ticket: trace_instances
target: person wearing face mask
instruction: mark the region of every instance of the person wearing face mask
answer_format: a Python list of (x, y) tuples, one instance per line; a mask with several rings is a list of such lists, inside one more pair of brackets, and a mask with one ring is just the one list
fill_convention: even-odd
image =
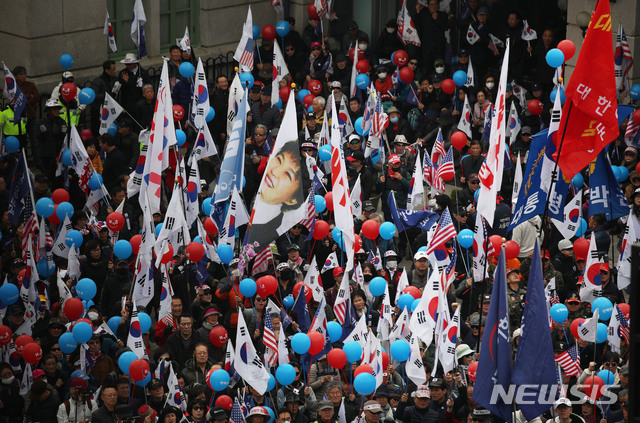
[(359, 43), (366, 39), (366, 43), (368, 47), (369, 38), (367, 34), (361, 30), (360, 31), (356, 21), (352, 21), (348, 26), (348, 30), (342, 38), (341, 47), (342, 52), (346, 55), (348, 55), (351, 48), (358, 46), (362, 51), (366, 51), (366, 46), (365, 49), (360, 48)]
[[(394, 144), (398, 139), (403, 140), (408, 146), (407, 138), (413, 139), (411, 128), (408, 121), (401, 117), (400, 112), (394, 105), (387, 110), (387, 114), (389, 117), (389, 124), (386, 129), (387, 139), (389, 140), (393, 140)], [(404, 147), (398, 152), (395, 153), (402, 157), (403, 164), (407, 165), (408, 163), (404, 157)], [(407, 167), (407, 169), (411, 169), (413, 167)]]
[(21, 421), (22, 412), (24, 408), (24, 399), (20, 394), (20, 383), (14, 375), (11, 365), (3, 361), (0, 365), (0, 422), (4, 423), (8, 423), (17, 421)]
[(484, 87), (482, 89), (489, 101), (492, 102), (495, 100), (495, 96), (497, 92), (497, 88), (496, 77), (493, 75), (489, 75), (485, 77)]
[(393, 52), (400, 49), (404, 49), (404, 47), (397, 35), (397, 23), (395, 18), (391, 18), (386, 24), (380, 35), (376, 44), (376, 55), (380, 58), (390, 58)]
[(448, 78), (449, 73), (446, 69), (444, 60), (439, 58), (434, 61), (434, 69), (436, 74), (443, 78)]
[(397, 208), (406, 209), (408, 192), (411, 180), (411, 176), (406, 169), (402, 167), (402, 163), (400, 157), (395, 154), (391, 154), (388, 160), (388, 166), (382, 174), (377, 182), (378, 192), (382, 192), (382, 210), (387, 221), (391, 221), (392, 219), (387, 200), (390, 193), (393, 191), (396, 201)]
[(391, 101), (396, 101), (395, 92), (395, 87), (392, 80), (391, 75), (388, 68), (384, 65), (380, 65), (376, 72), (376, 78), (374, 84), (377, 91), (382, 94), (385, 93), (389, 93), (391, 96)]
[(80, 260), (81, 278), (88, 278), (96, 282), (96, 287), (97, 289), (95, 298), (100, 298), (102, 292), (103, 282), (107, 277), (108, 269), (107, 265), (108, 261), (108, 257), (103, 254), (103, 250), (98, 239), (90, 239), (84, 246), (84, 258)]

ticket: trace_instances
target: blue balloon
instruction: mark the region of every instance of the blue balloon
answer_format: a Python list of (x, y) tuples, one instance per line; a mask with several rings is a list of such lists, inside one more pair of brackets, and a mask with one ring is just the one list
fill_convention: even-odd
[(304, 98), (307, 95), (311, 94), (309, 90), (305, 89), (303, 89), (298, 92), (298, 100), (301, 102), (303, 102)]
[(187, 139), (186, 133), (182, 130), (180, 129), (176, 129), (176, 138), (178, 147), (181, 147), (186, 143)]
[(48, 197), (41, 197), (36, 203), (36, 213), (40, 216), (47, 218), (53, 214), (55, 210), (55, 205), (52, 199)]
[(608, 333), (608, 325), (604, 323), (599, 322), (597, 325), (597, 328), (596, 343), (603, 343), (607, 341)]
[(63, 69), (68, 69), (72, 67), (73, 63), (73, 57), (69, 54), (64, 53), (60, 57), (59, 62), (60, 64)]
[(461, 87), (465, 85), (467, 82), (467, 74), (465, 71), (459, 70), (454, 73), (452, 78), (454, 82), (457, 87)]
[(4, 141), (6, 151), (10, 153), (16, 153), (18, 152), (20, 147), (20, 143), (17, 137), (13, 136), (8, 136)]
[(334, 227), (334, 228), (332, 231), (332, 236), (333, 240), (337, 243), (339, 247), (341, 247), (343, 243), (342, 236), (342, 232), (338, 227)]
[(61, 160), (62, 164), (66, 166), (72, 166), (73, 164), (71, 156), (71, 153), (69, 149), (64, 149), (62, 153)]
[(630, 96), (633, 100), (639, 100), (640, 98), (640, 84), (636, 84), (631, 87), (629, 92)]
[(252, 29), (253, 31), (253, 39), (256, 40), (259, 38), (260, 38), (261, 32), (260, 27), (256, 25), (253, 25)]
[(231, 246), (226, 244), (221, 244), (223, 245), (219, 245), (216, 251), (220, 259), (223, 264), (228, 264), (232, 260), (234, 256), (234, 252), (232, 247)]
[(185, 78), (190, 78), (194, 75), (195, 71), (195, 69), (192, 63), (188, 62), (182, 62), (179, 67), (179, 74)]
[(553, 48), (548, 51), (546, 55), (546, 60), (549, 66), (555, 68), (562, 66), (565, 60), (564, 54), (561, 50), (557, 48)]
[(122, 239), (123, 240), (118, 240), (115, 244), (113, 248), (113, 252), (116, 257), (120, 259), (125, 260), (131, 256), (132, 252), (132, 247), (129, 241)]
[(290, 31), (290, 23), (285, 20), (280, 20), (276, 25), (276, 32), (279, 36), (283, 38), (287, 36)]
[(269, 379), (267, 389), (267, 391), (271, 391), (275, 386), (276, 382), (275, 376), (274, 378), (273, 374), (269, 373)]
[(604, 382), (605, 386), (608, 386), (613, 384), (615, 380), (615, 376), (614, 375), (611, 371), (605, 369), (598, 371), (597, 376), (600, 377)]
[(417, 250), (418, 252), (423, 251), (427, 251), (427, 246), (422, 246)]
[(253, 86), (255, 81), (253, 75), (249, 72), (243, 72), (239, 77), (243, 87), (245, 87), (249, 89)]
[(331, 149), (330, 145), (326, 144), (321, 146), (318, 151), (318, 156), (321, 161), (325, 162), (331, 160)]
[(255, 281), (253, 279), (249, 278), (245, 278), (240, 282), (239, 287), (240, 292), (243, 296), (247, 297), (251, 297), (256, 294), (257, 289), (257, 285)]
[(385, 291), (387, 285), (387, 281), (382, 277), (378, 276), (372, 279), (369, 284), (369, 290), (371, 294), (372, 295), (376, 297), (383, 295)]
[(284, 386), (291, 384), (295, 379), (296, 373), (295, 368), (290, 364), (286, 363), (278, 366), (276, 370), (276, 378), (279, 383)]
[(395, 235), (397, 231), (395, 225), (391, 222), (385, 222), (380, 225), (379, 229), (379, 233), (382, 238), (386, 240), (388, 240), (392, 239)]
[(48, 278), (48, 277), (53, 275), (56, 268), (55, 263), (52, 262), (48, 263), (46, 258), (41, 258), (37, 263), (37, 271), (41, 278)]
[(267, 411), (269, 415), (269, 419), (267, 423), (273, 423), (275, 420), (275, 414), (274, 410), (267, 406), (262, 407)]
[(212, 207), (211, 202), (212, 198), (210, 197), (208, 197), (203, 200), (201, 208), (202, 211), (205, 215), (210, 216)]
[(578, 237), (581, 237), (585, 233), (588, 228), (587, 223), (585, 219), (581, 217), (580, 220), (579, 226), (577, 230), (575, 235)]
[(341, 338), (343, 330), (342, 331), (342, 326), (337, 322), (333, 321), (329, 321), (328, 323), (327, 321), (327, 331), (329, 335), (331, 343), (336, 342)]
[(307, 109), (308, 114), (309, 113), (312, 113), (313, 112), (313, 108), (311, 104)]
[(375, 390), (376, 386), (376, 380), (372, 373), (364, 372), (357, 375), (354, 380), (354, 390), (362, 395), (368, 395), (372, 394)]
[(309, 336), (305, 333), (296, 333), (291, 339), (291, 346), (294, 351), (300, 355), (305, 354), (309, 350), (311, 343)]
[(120, 324), (122, 319), (121, 316), (113, 316), (107, 320), (107, 325), (111, 330), (113, 333), (117, 333), (117, 329)]
[(135, 353), (131, 351), (126, 351), (119, 356), (118, 360), (118, 364), (120, 368), (125, 374), (129, 375), (129, 368), (132, 362), (137, 359), (137, 357)]
[(358, 342), (354, 341), (349, 341), (344, 344), (342, 348), (346, 355), (347, 360), (350, 364), (361, 360), (362, 354), (362, 347)]
[(76, 350), (78, 343), (74, 338), (73, 334), (70, 332), (64, 332), (58, 339), (58, 344), (62, 353), (66, 354), (70, 354)]
[(117, 133), (118, 129), (116, 124), (114, 123), (112, 123), (107, 129), (107, 133), (108, 133), (113, 136), (115, 136)]
[(214, 391), (220, 391), (225, 389), (228, 385), (230, 381), (230, 377), (227, 371), (222, 369), (218, 369), (212, 373), (209, 380), (210, 384)]
[(370, 79), (367, 74), (362, 73), (357, 75), (355, 79), (356, 85), (359, 89), (364, 90), (370, 85)]
[(155, 233), (156, 237), (158, 237), (162, 229), (163, 225), (162, 221), (161, 223), (158, 223), (155, 227)]
[(358, 118), (357, 118), (354, 124), (354, 128), (357, 133), (361, 136), (366, 136), (370, 133), (369, 132), (370, 129), (365, 132), (362, 126), (363, 120), (363, 119), (364, 118), (360, 117)]
[(86, 311), (87, 310), (91, 307), (95, 305), (95, 304), (92, 300), (86, 301), (87, 300), (82, 300), (83, 305), (83, 309)]
[(20, 294), (17, 286), (8, 282), (0, 287), (0, 301), (5, 305), (11, 305), (15, 303), (18, 299)]
[(86, 301), (92, 300), (95, 296), (97, 292), (97, 287), (95, 283), (92, 279), (87, 278), (83, 278), (78, 281), (76, 288), (76, 292), (80, 298)]
[(575, 187), (579, 189), (580, 187), (581, 189), (584, 184), (584, 180), (583, 176), (579, 173), (578, 173), (572, 178), (572, 182)]
[(392, 345), (391, 343), (390, 352), (394, 359), (399, 362), (405, 362), (409, 357), (411, 352), (409, 343), (403, 339), (397, 339)]
[(140, 381), (136, 381), (136, 386), (143, 387), (145, 387), (150, 381), (152, 377), (152, 373), (150, 372), (144, 379)]
[(471, 248), (473, 244), (474, 236), (474, 234), (472, 230), (468, 229), (462, 229), (458, 235), (458, 244), (464, 248)]
[(76, 323), (73, 327), (72, 331), (73, 337), (78, 343), (85, 343), (89, 341), (93, 334), (92, 326), (86, 322), (83, 321)]
[(559, 323), (563, 323), (567, 319), (569, 311), (565, 305), (561, 303), (558, 303), (553, 305), (550, 309), (550, 315), (553, 321)]
[[(557, 93), (558, 90), (559, 89), (555, 88), (551, 91), (550, 95), (550, 99), (552, 103), (556, 101), (555, 100)], [(561, 88), (560, 91), (560, 100), (562, 105), (563, 105), (566, 99), (566, 95), (565, 94), (564, 89)]]
[(292, 307), (295, 302), (295, 300), (293, 296), (291, 295), (289, 295), (283, 298), (283, 305), (288, 309)]
[(90, 189), (95, 191), (96, 190), (100, 189), (103, 183), (103, 179), (101, 175), (97, 172), (93, 172), (91, 179), (88, 181), (88, 185)]
[(281, 98), (277, 98), (279, 99), (273, 104), (279, 109), (282, 110), (283, 106), (283, 103)]
[(592, 303), (591, 307), (593, 312), (598, 309), (599, 315), (599, 320), (604, 321), (608, 321), (610, 318), (613, 311), (613, 304), (608, 298), (604, 297), (597, 297)]
[(314, 198), (316, 213), (323, 213), (326, 209), (326, 201), (323, 196), (316, 194)]
[(618, 180), (618, 182), (622, 182), (626, 181), (629, 176), (629, 169), (624, 166), (619, 166), (620, 172), (620, 178), (622, 179)]
[(146, 333), (151, 329), (152, 323), (151, 317), (146, 313), (144, 312), (140, 312), (139, 311), (138, 316), (140, 327), (140, 329), (142, 334)]
[(206, 121), (209, 122), (213, 120), (215, 116), (215, 111), (213, 107), (211, 106), (210, 105), (209, 111), (206, 117)]
[(80, 92), (78, 96), (80, 104), (82, 104), (87, 105), (92, 103), (95, 99), (96, 95), (95, 96), (95, 92), (93, 89), (89, 87), (84, 87)]
[(81, 233), (77, 230), (70, 230), (67, 234), (65, 238), (65, 242), (69, 248), (70, 247), (75, 244), (75, 248), (79, 248), (81, 245), (83, 241), (83, 237)]
[(414, 297), (410, 294), (406, 293), (404, 294), (403, 294), (399, 297), (397, 306), (402, 310), (406, 309), (406, 308), (410, 307), (414, 300)]
[(415, 311), (415, 310), (419, 304), (420, 300), (419, 298), (413, 301), (411, 305), (411, 312)]
[(70, 220), (74, 213), (74, 208), (72, 204), (68, 202), (62, 202), (57, 206), (56, 213), (57, 217), (59, 218), (61, 222), (64, 222), (65, 217), (68, 217)]

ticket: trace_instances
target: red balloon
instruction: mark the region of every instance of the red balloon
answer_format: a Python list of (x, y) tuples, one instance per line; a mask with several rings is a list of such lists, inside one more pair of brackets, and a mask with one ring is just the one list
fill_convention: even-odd
[(310, 347), (308, 351), (310, 355), (314, 356), (321, 352), (324, 347), (325, 343), (325, 338), (320, 332), (315, 331), (308, 333), (311, 343)]
[(15, 346), (16, 352), (21, 356), (25, 347), (25, 346), (31, 343), (35, 343), (32, 337), (28, 335), (21, 335), (16, 338), (15, 342)]
[(50, 216), (47, 218), (51, 223), (55, 224), (59, 224), (60, 222), (60, 220), (57, 215), (57, 205), (58, 204), (54, 205), (54, 213)]
[(263, 26), (261, 31), (262, 35), (263, 38), (267, 40), (272, 40), (275, 38), (276, 34), (276, 30), (274, 26), (272, 25), (268, 24)]
[(528, 111), (533, 115), (538, 116), (542, 113), (543, 109), (543, 105), (541, 101), (536, 99), (531, 99), (527, 105), (527, 107)]
[(598, 400), (603, 395), (605, 386), (604, 382), (602, 378), (596, 375), (591, 376), (587, 377), (583, 384), (583, 388), (585, 393), (594, 401)]
[(321, 93), (322, 89), (322, 83), (315, 79), (313, 79), (309, 81), (307, 85), (307, 89), (315, 96), (319, 95)]
[(0, 346), (8, 345), (11, 341), (13, 334), (11, 330), (8, 326), (2, 325), (0, 325)]
[(500, 254), (502, 243), (502, 237), (499, 235), (493, 235), (489, 237), (489, 242), (493, 245), (494, 253), (493, 255), (497, 256), (501, 255)]
[(305, 298), (307, 303), (311, 302), (312, 296), (312, 292), (309, 286), (300, 281), (295, 284), (293, 288), (293, 294), (296, 299), (302, 286), (304, 286), (305, 290)]
[(362, 364), (358, 366), (357, 366), (354, 372), (354, 377), (355, 377), (362, 373), (369, 373), (373, 375), (373, 370), (371, 366), (367, 364)]
[(584, 238), (580, 238), (576, 240), (575, 240), (573, 244), (573, 249), (575, 257), (578, 258), (586, 259), (588, 255), (590, 243), (590, 241)]
[(26, 275), (27, 270), (26, 268), (19, 272), (19, 273), (17, 276), (17, 280), (20, 286), (22, 286), (24, 279)]
[(373, 240), (377, 239), (377, 238), (379, 234), (379, 227), (380, 225), (374, 220), (370, 219), (363, 222), (362, 227), (362, 234), (367, 238)]
[(636, 166), (636, 172), (640, 174), (640, 161)]
[(42, 359), (42, 353), (43, 355), (42, 348), (36, 342), (32, 342), (24, 346), (22, 353), (22, 355), (25, 361), (30, 364), (35, 365)]
[(56, 205), (62, 202), (68, 202), (70, 198), (69, 194), (66, 190), (62, 188), (57, 188), (59, 189), (54, 190), (51, 197), (53, 201)]
[(413, 70), (407, 67), (404, 67), (399, 70), (399, 77), (401, 81), (405, 83), (409, 83), (413, 81), (414, 77), (414, 73)]
[(215, 236), (218, 232), (218, 228), (210, 217), (207, 217), (204, 223), (204, 227), (207, 233), (213, 236)]
[(354, 244), (353, 245), (354, 253), (356, 253), (361, 249), (362, 245), (362, 238), (357, 234), (355, 234)]
[(211, 343), (216, 347), (220, 347), (224, 346), (227, 342), (228, 338), (228, 333), (226, 329), (221, 324), (212, 328), (209, 334), (209, 338)]
[(640, 110), (636, 110), (632, 115), (632, 119), (633, 121), (636, 125), (640, 125)]
[(303, 99), (303, 104), (306, 109), (308, 109), (312, 104), (315, 98), (316, 97), (312, 94), (307, 94)]
[(330, 211), (333, 211), (334, 209), (333, 198), (333, 194), (330, 190), (330, 192), (326, 193), (324, 197), (325, 199), (326, 205), (326, 209)]
[(346, 365), (347, 361), (346, 353), (342, 349), (338, 348), (333, 348), (327, 355), (328, 364), (332, 367), (336, 369), (342, 369)]
[(194, 262), (198, 262), (204, 257), (205, 253), (205, 249), (202, 243), (196, 242), (191, 242), (186, 246), (185, 250), (185, 254), (190, 261)]
[(586, 320), (583, 318), (576, 318), (571, 322), (570, 326), (570, 330), (575, 339), (579, 339), (579, 334), (578, 330), (579, 326)]
[[(355, 47), (352, 47), (349, 51), (349, 53), (348, 54), (351, 61), (352, 62), (354, 62)], [(364, 60), (365, 56), (364, 57), (364, 53), (362, 50), (358, 49), (358, 61)]]
[(282, 103), (286, 103), (290, 97), (291, 89), (289, 86), (284, 86), (286, 87), (281, 87), (279, 91), (279, 98), (284, 102)]
[(270, 295), (274, 294), (277, 290), (277, 280), (274, 276), (270, 275), (266, 275), (257, 279), (256, 283), (257, 287), (257, 294), (264, 298), (268, 297)]
[(60, 89), (60, 94), (66, 101), (70, 101), (74, 99), (75, 98), (77, 93), (77, 89), (76, 85), (70, 82), (66, 82), (68, 83), (63, 84)]
[(86, 318), (81, 318), (74, 322), (74, 324), (76, 324), (80, 322), (84, 322), (90, 325), (92, 330), (94, 329), (93, 323), (90, 319)]
[(178, 105), (174, 105), (173, 108), (173, 113), (174, 121), (180, 121), (184, 118), (185, 114), (184, 109), (182, 106)]
[(468, 368), (468, 376), (471, 381), (471, 382), (475, 382), (476, 378), (476, 375), (478, 366), (478, 362), (476, 361), (470, 364)]
[(385, 351), (381, 351), (382, 362), (382, 366), (385, 371), (388, 367), (390, 363), (390, 360), (388, 355)]
[(320, 240), (325, 238), (328, 236), (330, 229), (329, 225), (326, 221), (318, 219), (315, 223), (314, 230), (312, 235), (315, 240)]
[(445, 79), (442, 83), (442, 89), (445, 93), (450, 95), (454, 93), (456, 89), (456, 87), (455, 83), (452, 79), (448, 78), (450, 79)]
[(391, 58), (392, 61), (395, 65), (396, 66), (400, 68), (407, 65), (408, 59), (408, 55), (406, 51), (402, 50), (399, 50), (395, 51)]
[(451, 143), (456, 149), (460, 150), (466, 146), (467, 144), (467, 137), (465, 133), (461, 131), (455, 131), (451, 136)]
[(407, 294), (407, 293), (413, 296), (415, 300), (416, 299), (420, 299), (422, 295), (419, 289), (420, 288), (418, 288), (414, 286), (408, 286), (403, 290), (403, 294)]
[[(233, 407), (233, 400), (227, 395), (222, 395), (218, 397), (217, 397), (215, 401), (215, 405), (221, 407), (226, 410), (231, 410)], [(206, 380), (209, 380), (208, 376)]]
[(167, 252), (163, 255), (161, 259), (161, 263), (165, 264), (169, 263), (174, 255), (174, 250), (172, 246), (168, 241), (167, 244)]
[(510, 240), (505, 243), (505, 255), (507, 260), (516, 259), (520, 251), (520, 247), (519, 246), (515, 241)]
[(84, 308), (82, 302), (79, 298), (70, 298), (64, 302), (63, 311), (64, 313), (70, 321), (74, 321), (81, 317), (84, 312)]
[(113, 232), (118, 232), (124, 227), (125, 221), (124, 216), (120, 213), (114, 211), (107, 216), (106, 224), (109, 229)]
[[(618, 303), (617, 305), (620, 310), (624, 315), (627, 320), (630, 320), (630, 308), (629, 304), (625, 303)], [(0, 330), (0, 345), (2, 344), (1, 341), (1, 334), (2, 332)]]
[(132, 247), (133, 254), (137, 255), (142, 241), (142, 237), (141, 233), (136, 235), (132, 236), (130, 240), (130, 243)]
[(147, 375), (149, 374), (150, 370), (149, 364), (147, 360), (141, 359), (136, 359), (130, 364), (129, 369), (129, 374), (136, 382), (144, 380)]
[(563, 40), (558, 43), (557, 48), (561, 50), (562, 51), (564, 55), (565, 61), (567, 61), (573, 57), (575, 53), (575, 45), (572, 41), (568, 40)]
[(445, 169), (444, 171), (440, 172), (440, 176), (444, 181), (448, 181), (452, 180), (455, 176), (455, 170), (453, 169), (449, 170)]
[(364, 74), (368, 73), (370, 69), (370, 65), (369, 61), (365, 59), (366, 60), (359, 60), (356, 64), (356, 69), (358, 73), (364, 73)]
[(314, 3), (312, 2), (313, 3), (309, 3), (307, 7), (307, 12), (309, 16), (309, 18), (318, 19), (319, 19), (319, 14), (318, 16), (317, 10)]

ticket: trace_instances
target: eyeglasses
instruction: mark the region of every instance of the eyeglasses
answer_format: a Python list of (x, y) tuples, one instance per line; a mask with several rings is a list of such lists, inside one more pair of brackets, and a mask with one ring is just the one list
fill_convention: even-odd
[(462, 213), (458, 215), (462, 218), (464, 218), (468, 217), (468, 213)]
[(602, 275), (609, 274), (609, 271), (603, 270), (601, 270), (600, 273)]
[(635, 177), (630, 180), (633, 182), (640, 182), (640, 177)]
[(311, 148), (304, 148), (300, 151), (307, 152), (314, 152), (315, 150)]
[(54, 352), (57, 351), (61, 351), (61, 349), (59, 348), (54, 347), (50, 348), (50, 351)]
[(310, 50), (312, 51), (317, 51), (321, 50), (319, 47), (315, 47)]
[(258, 302), (264, 302), (267, 300), (264, 298), (256, 298), (255, 301)]
[(285, 51), (295, 51), (295, 48), (291, 47), (289, 48), (285, 48)]
[(416, 65), (419, 63), (416, 61), (411, 61), (410, 60), (409, 65)]
[(192, 409), (195, 411), (203, 411), (204, 409), (204, 407), (200, 406), (194, 406)]
[(266, 136), (266, 133), (256, 133), (253, 135), (258, 136)]
[(350, 143), (348, 144), (355, 145), (361, 143), (361, 141), (359, 140), (353, 140), (348, 142)]
[(479, 181), (469, 181), (470, 184), (475, 185), (479, 184)]
[(604, 366), (614, 367), (617, 367), (618, 365), (618, 363), (614, 362), (606, 362), (602, 364), (604, 364)]
[(212, 295), (212, 292), (209, 290), (205, 290), (204, 292), (203, 290), (203, 295)]

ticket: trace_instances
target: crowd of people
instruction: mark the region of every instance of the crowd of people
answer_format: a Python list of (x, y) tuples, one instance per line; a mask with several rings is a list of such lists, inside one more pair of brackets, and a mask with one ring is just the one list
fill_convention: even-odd
[[(127, 196), (127, 186), (140, 156), (139, 132), (150, 127), (155, 112), (156, 89), (134, 53), (119, 62), (105, 60), (102, 74), (90, 82), (97, 98), (87, 110), (77, 99), (66, 101), (60, 94), (61, 84), (75, 81), (70, 70), (46, 100), (43, 118), (37, 115), (41, 96), (22, 65), (12, 71), (28, 102), (22, 121), (14, 123), (11, 105), (0, 114), (3, 136), (17, 136), (33, 173), (32, 201), (51, 196), (55, 190), (64, 187), (75, 210), (70, 225), (84, 237), (79, 250), (80, 278), (70, 278), (67, 256), (52, 254), (55, 270), (38, 267), (36, 310), (22, 299), (0, 309), (10, 339), (1, 339), (3, 358), (0, 368), (0, 422), (180, 422), (293, 422), (480, 422), (501, 421), (473, 400), (472, 364), (479, 359), (498, 251), (488, 261), (488, 278), (474, 279), (470, 266), (474, 251), (448, 241), (440, 253), (455, 260), (455, 280), (446, 295), (451, 315), (459, 308), (461, 318), (453, 370), (445, 372), (434, 362), (436, 343), (419, 343), (425, 382), (417, 384), (405, 374), (407, 364), (388, 356), (383, 381), (370, 396), (354, 390), (353, 374), (360, 361), (334, 369), (322, 353), (308, 368), (290, 346), (291, 338), (304, 329), (299, 311), (292, 305), (314, 259), (319, 265), (327, 321), (338, 320), (334, 308), (345, 272), (346, 255), (331, 234), (320, 240), (308, 237), (309, 228), (301, 221), (271, 243), (267, 269), (255, 274), (252, 261), (241, 273), (238, 256), (227, 264), (207, 260), (204, 277), (180, 245), (166, 268), (172, 288), (169, 313), (158, 318), (166, 296), (161, 269), (155, 268), (153, 300), (134, 311), (131, 297), (135, 258), (119, 259), (113, 255), (114, 239), (130, 240), (145, 225), (137, 196)], [(389, 119), (380, 162), (364, 152), (368, 140), (354, 131), (342, 140), (350, 190), (360, 183), (362, 215), (354, 216), (355, 231), (365, 241), (355, 255), (357, 270), (348, 271), (350, 304), (347, 314), (357, 322), (363, 315), (372, 334), (381, 338), (382, 297), (372, 295), (368, 285), (376, 276), (386, 279), (395, 323), (403, 311), (396, 302), (409, 286), (422, 292), (441, 258), (423, 251), (429, 241), (427, 231), (411, 227), (390, 239), (364, 237), (362, 229), (366, 221), (393, 222), (388, 199), (391, 194), (398, 208), (406, 210), (415, 164), (431, 153), (441, 132), (445, 152), (462, 116), (465, 99), (472, 105), (472, 134), (464, 148), (454, 151), (455, 178), (440, 193), (433, 189), (415, 209), (450, 213), (457, 233), (467, 228), (477, 233), (476, 213), (479, 173), (488, 147), (484, 119), (495, 101), (504, 47), (496, 46), (494, 38), (511, 40), (506, 110), (514, 103), (522, 129), (510, 141), (511, 168), (505, 170), (493, 227), (488, 226), (486, 237), (497, 235), (516, 242), (520, 252), (506, 263), (511, 343), (516, 354), (532, 256), (537, 242), (541, 242), (544, 283), (555, 282), (554, 302), (565, 304), (570, 314), (563, 323), (553, 323), (551, 334), (556, 358), (575, 347), (580, 371), (574, 375), (559, 367), (566, 392), (600, 370), (610, 370), (616, 401), (607, 405), (571, 393), (557, 400), (539, 419), (561, 422), (628, 422), (629, 348), (623, 338), (615, 352), (609, 342), (595, 343), (580, 339), (571, 322), (592, 317), (591, 305), (579, 296), (588, 256), (573, 251), (575, 238), (567, 239), (539, 215), (507, 232), (512, 215), (512, 188), (517, 166), (524, 169), (533, 134), (549, 126), (554, 72), (544, 55), (564, 37), (563, 14), (552, 6), (529, 20), (541, 38), (530, 42), (521, 37), (526, 17), (498, 2), (490, 9), (477, 0), (460, 1), (459, 7), (443, 12), (437, 0), (406, 2), (422, 45), (402, 45), (394, 16), (374, 43), (353, 21), (341, 38), (323, 32), (319, 19), (310, 15), (301, 36), (295, 29), (295, 19), (287, 18), (292, 30), (281, 40), (262, 40), (255, 50), (254, 85), (249, 89), (243, 199), (251, 211), (283, 120), (283, 107), (272, 103), (273, 45), (278, 42), (289, 71), (281, 85), (305, 89), (316, 79), (323, 87), (307, 109), (295, 95), (299, 156), (314, 158), (320, 167), (319, 147), (329, 142), (322, 130), (333, 101), (346, 105), (351, 123), (365, 114), (367, 92), (351, 88), (354, 53), (369, 61), (369, 75)], [(214, 392), (208, 376), (217, 369), (229, 370), (228, 344), (216, 345), (210, 335), (222, 326), (234, 344), (241, 315), (260, 358), (265, 358), (269, 343), (264, 332), (270, 329), (277, 343), (283, 337), (296, 375), (291, 384), (275, 383), (264, 393), (242, 381)], [(2, 271), (6, 283), (22, 288), (33, 269), (25, 254), (24, 230), (29, 216), (12, 221), (9, 210), (11, 182), (22, 155), (6, 154), (0, 159)], [(618, 289), (616, 269), (624, 228), (632, 222), (593, 215), (581, 237), (589, 240), (594, 234), (602, 263), (599, 272), (603, 296), (616, 305), (625, 304), (629, 288)], [(217, 75), (209, 83), (210, 103), (216, 114), (208, 124), (219, 154), (199, 160), (200, 204), (213, 193), (228, 138), (228, 109), (232, 75)], [(70, 126), (80, 124), (82, 113), (89, 114), (86, 127), (78, 128), (86, 149), (109, 194), (97, 212), (85, 208), (87, 198), (74, 171), (59, 171)], [(95, 300), (84, 303), (84, 316), (96, 331), (85, 346), (67, 354), (59, 338), (74, 327), (65, 310), (64, 288), (77, 297), (76, 284), (84, 277), (96, 282)], [(620, 138), (606, 148), (612, 164), (627, 167), (630, 179), (620, 184), (631, 207), (629, 219), (640, 219), (640, 180), (637, 148), (624, 142), (627, 119), (621, 125)], [(152, 327), (141, 334), (151, 379), (136, 383), (118, 360), (126, 351), (135, 311), (151, 315)], [(173, 103), (191, 109), (192, 81), (179, 72), (181, 62), (198, 63), (192, 51), (171, 46), (167, 63)], [(278, 288), (269, 296), (244, 296), (239, 287), (245, 277), (275, 276)], [(176, 153), (163, 175), (163, 202), (153, 215), (153, 225), (163, 222), (178, 170)], [(107, 93), (124, 108), (114, 133), (100, 131), (101, 108)], [(29, 335), (42, 349), (42, 358), (31, 368), (16, 349), (17, 335)], [(391, 54), (404, 48), (415, 79), (409, 83), (399, 81)], [(475, 79), (449, 96), (441, 83), (460, 69)], [(182, 153), (188, 158), (197, 134), (186, 114), (179, 124), (188, 135)], [(107, 216), (118, 208), (127, 222), (114, 238), (108, 227)], [(301, 165), (303, 190), (306, 196), (313, 187), (314, 170)], [(43, 219), (39, 231), (57, 235), (61, 223)], [(330, 167), (325, 167), (320, 196), (331, 191)], [(544, 106), (542, 114), (531, 114), (525, 103), (538, 98)], [(308, 302), (309, 315), (315, 316), (320, 303), (312, 297)], [(470, 45), (466, 35), (471, 24), (480, 38)], [(180, 394), (172, 399), (171, 373), (178, 381)], [(330, 210), (315, 215), (335, 227)], [(240, 227), (237, 242), (239, 246), (247, 227)], [(199, 235), (197, 225), (192, 225), (191, 239)], [(345, 322), (342, 340), (352, 328)], [(209, 218), (200, 212), (200, 224)], [(587, 200), (582, 215), (589, 215)], [(275, 380), (277, 366), (270, 366)]]

